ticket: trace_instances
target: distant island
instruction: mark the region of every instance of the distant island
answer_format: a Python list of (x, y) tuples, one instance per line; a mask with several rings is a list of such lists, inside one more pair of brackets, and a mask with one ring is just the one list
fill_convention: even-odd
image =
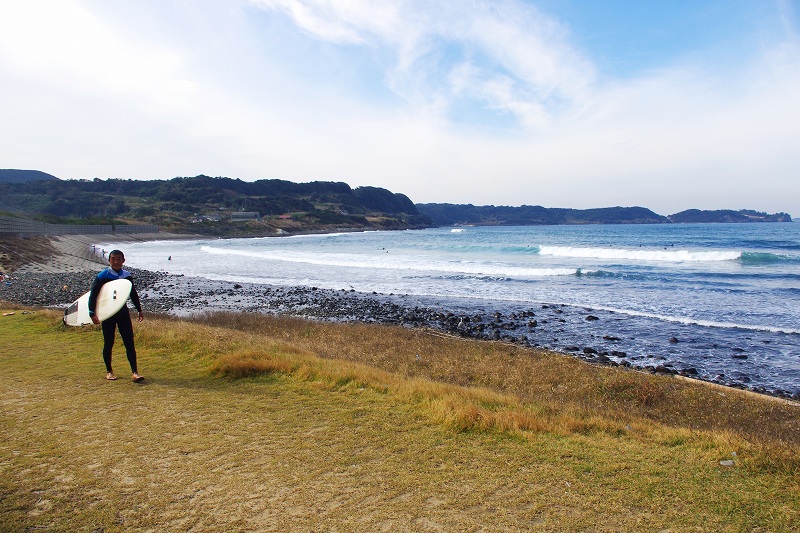
[(589, 209), (550, 208), (524, 205), (518, 207), (443, 203), (414, 204), (406, 195), (377, 187), (364, 186), (353, 189), (347, 183), (319, 181), (299, 183), (275, 179), (246, 182), (239, 179), (206, 176), (178, 177), (167, 180), (98, 179), (86, 180), (62, 180), (50, 174), (35, 170), (0, 169), (0, 214), (59, 224), (155, 224), (167, 231), (222, 236), (249, 236), (337, 231), (404, 229), (459, 225), (495, 225), (499, 226), (593, 224), (628, 224), (792, 222), (788, 213), (769, 214), (751, 210), (686, 210), (666, 217), (643, 207), (612, 207)]

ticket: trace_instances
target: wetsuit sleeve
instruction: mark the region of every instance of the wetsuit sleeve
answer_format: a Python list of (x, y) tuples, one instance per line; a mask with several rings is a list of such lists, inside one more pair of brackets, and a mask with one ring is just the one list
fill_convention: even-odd
[(130, 298), (138, 312), (142, 313), (142, 309), (138, 293), (137, 293), (134, 282), (132, 277), (125, 278), (130, 281), (132, 286), (131, 289)]
[(96, 302), (100, 289), (108, 280), (101, 279), (98, 275), (95, 279), (90, 292), (89, 301), (88, 299), (89, 316), (93, 316), (95, 313)]

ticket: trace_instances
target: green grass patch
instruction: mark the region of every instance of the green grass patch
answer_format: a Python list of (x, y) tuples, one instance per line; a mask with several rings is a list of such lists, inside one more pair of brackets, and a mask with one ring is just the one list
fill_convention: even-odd
[[(669, 530), (674, 531), (793, 531), (800, 518), (797, 443), (790, 438), (753, 437), (752, 425), (766, 419), (783, 434), (797, 422), (797, 406), (704, 385), (594, 367), (546, 353), (520, 351), (518, 347), (442, 338), (417, 331), (254, 317), (215, 317), (193, 322), (152, 318), (135, 327), (140, 370), (148, 379), (140, 385), (123, 378), (127, 364), (121, 342), (114, 352), (118, 382), (105, 382), (99, 328), (65, 328), (56, 312), (16, 313), (0, 317), (0, 531), (119, 531), (160, 530), (229, 531), (347, 530), (368, 531), (577, 531)], [(669, 416), (665, 401), (682, 414)], [(745, 411), (725, 416), (734, 405)]]

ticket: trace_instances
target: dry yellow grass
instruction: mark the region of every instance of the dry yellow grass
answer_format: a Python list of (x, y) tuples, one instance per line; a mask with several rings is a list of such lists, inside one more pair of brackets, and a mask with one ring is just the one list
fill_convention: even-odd
[[(340, 325), (261, 317), (218, 316), (207, 319), (220, 325), (149, 319), (136, 330), (141, 370), (148, 378), (144, 385), (104, 381), (98, 330), (63, 327), (54, 312), (2, 317), (3, 344), (0, 348), (0, 426), (0, 530), (102, 531), (580, 531), (791, 531), (800, 518), (800, 490), (796, 462), (796, 440), (753, 435), (753, 424), (766, 417), (779, 429), (797, 424), (797, 407), (675, 380), (595, 367), (552, 354), (525, 351), (513, 346), (442, 338), (417, 331), (359, 325)], [(666, 400), (679, 410), (697, 409), (695, 413), (670, 414)], [(119, 374), (126, 362), (119, 347), (115, 358)], [(737, 452), (732, 468), (719, 465)], [(734, 406), (746, 412), (725, 417)], [(705, 421), (697, 425), (680, 423), (685, 419)]]
[(779, 455), (788, 454), (790, 468), (798, 468), (799, 463), (791, 463), (791, 457), (800, 445), (800, 411), (795, 403), (669, 376), (652, 375), (625, 369), (591, 365), (568, 356), (496, 342), (483, 342), (452, 337), (429, 331), (364, 324), (334, 324), (294, 318), (227, 313), (212, 313), (197, 318), (197, 322), (245, 332), (264, 334), (271, 339), (281, 339), (320, 357), (356, 362), (408, 377), (422, 377), (433, 381), (467, 387), (482, 387), (507, 395), (515, 401), (537, 405), (537, 417), (550, 414), (561, 423), (579, 430), (584, 420), (599, 416), (618, 429), (640, 419), (658, 422), (672, 427), (740, 435), (755, 444), (769, 448)]

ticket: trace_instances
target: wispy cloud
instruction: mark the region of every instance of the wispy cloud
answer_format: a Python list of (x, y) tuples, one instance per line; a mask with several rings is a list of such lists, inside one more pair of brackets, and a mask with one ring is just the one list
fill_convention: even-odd
[[(253, 0), (255, 4), (271, 9), (282, 11), (293, 19), (296, 24), (305, 31), (317, 38), (340, 44), (364, 44), (365, 40), (360, 36), (365, 29), (375, 24), (376, 18), (373, 11), (367, 11), (360, 9), (362, 2), (346, 2), (324, 1), (312, 3), (308, 3), (297, 0)], [(368, 18), (362, 15), (369, 13)]]
[(371, 0), (336, 1), (252, 0), (256, 5), (284, 13), (313, 38), (331, 42), (372, 48), (381, 62), (387, 86), (408, 101), (424, 104), (445, 113), (451, 110), (450, 100), (467, 99), (494, 112), (512, 114), (522, 125), (534, 126), (546, 123), (550, 114), (582, 97), (594, 77), (592, 65), (569, 45), (566, 28), (532, 6), (519, 1), (467, 2), (443, 1), (434, 3), (414, 0), (389, 3)]

